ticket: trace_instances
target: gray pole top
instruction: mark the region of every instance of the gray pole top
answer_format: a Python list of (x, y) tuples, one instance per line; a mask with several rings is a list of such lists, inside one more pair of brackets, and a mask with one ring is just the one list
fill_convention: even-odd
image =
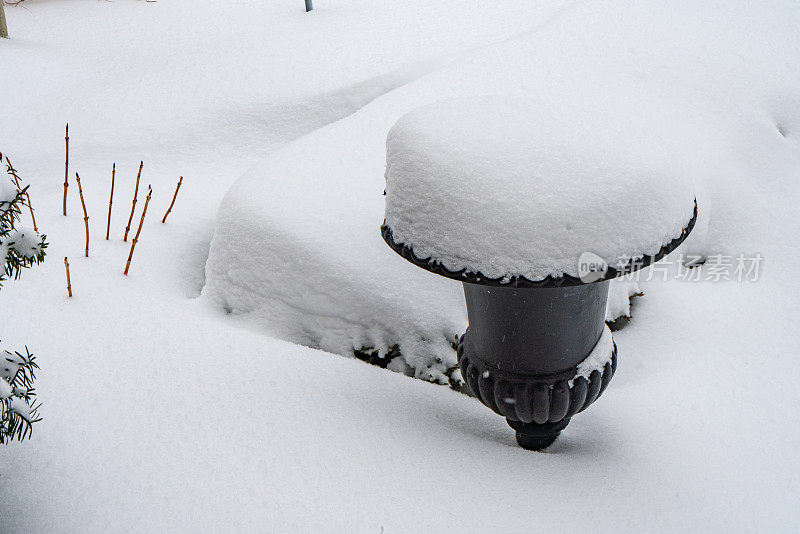
[(0, 38), (8, 38), (8, 33), (6, 21), (5, 17), (3, 4), (4, 4), (3, 0), (0, 0)]

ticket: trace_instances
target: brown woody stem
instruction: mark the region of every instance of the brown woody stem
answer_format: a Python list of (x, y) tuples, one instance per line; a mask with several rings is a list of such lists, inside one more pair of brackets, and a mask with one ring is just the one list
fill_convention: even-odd
[(67, 287), (68, 296), (69, 298), (73, 297), (72, 292), (69, 267), (68, 258), (66, 257), (65, 256), (64, 261), (66, 273)]
[(67, 214), (67, 190), (69, 185), (68, 182), (69, 155), (69, 143), (68, 126), (68, 122), (65, 131), (65, 177), (63, 191), (63, 198), (62, 207), (63, 215), (66, 216)]
[(142, 228), (146, 213), (149, 202), (151, 198), (152, 190), (151, 186), (148, 186), (148, 192), (140, 221), (138, 226), (137, 231), (132, 241), (124, 272), (125, 275), (128, 275), (130, 265), (134, 251), (136, 245)]
[[(13, 167), (7, 155), (5, 158), (7, 163), (8, 168), (8, 172), (13, 178), (17, 187), (18, 191), (21, 191), (20, 179), (16, 171)], [(34, 213), (31, 202), (30, 197), (28, 192), (26, 190), (25, 195), (31, 216), (34, 231), (38, 233), (38, 229), (36, 223)], [(3, 157), (0, 155), (0, 159)]]
[(139, 170), (137, 174), (135, 189), (132, 204), (132, 206), (128, 222), (125, 231), (123, 240), (127, 241), (128, 234), (130, 230), (130, 226), (133, 218), (137, 201), (139, 184), (142, 169), (143, 165), (143, 160), (140, 164)]
[(174, 204), (179, 190), (181, 186), (183, 177), (181, 176), (179, 179), (173, 198), (170, 205), (162, 219), (162, 224), (165, 223), (167, 217), (170, 213)]
[(84, 215), (85, 231), (85, 257), (89, 257), (89, 233), (88, 216), (83, 196), (80, 178), (76, 171), (76, 181), (78, 185), (79, 189), (79, 194)]
[(114, 192), (115, 172), (115, 162), (112, 167), (112, 178), (111, 189), (108, 208), (107, 223), (106, 240), (109, 240), (110, 226), (112, 210), (113, 196)]

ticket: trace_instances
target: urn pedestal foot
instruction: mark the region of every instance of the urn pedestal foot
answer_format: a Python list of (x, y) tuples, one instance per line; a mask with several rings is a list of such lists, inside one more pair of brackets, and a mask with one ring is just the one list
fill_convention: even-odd
[(571, 419), (567, 418), (557, 422), (540, 424), (534, 423), (528, 423), (507, 419), (509, 426), (516, 431), (516, 440), (519, 446), (527, 450), (539, 451), (548, 447), (556, 440), (560, 433), (568, 424)]

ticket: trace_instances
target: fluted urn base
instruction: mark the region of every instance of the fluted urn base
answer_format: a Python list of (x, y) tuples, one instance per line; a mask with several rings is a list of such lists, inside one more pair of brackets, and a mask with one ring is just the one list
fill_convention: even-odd
[(458, 345), (459, 367), (469, 387), (482, 403), (506, 419), (516, 432), (518, 445), (531, 450), (540, 450), (552, 444), (574, 415), (584, 410), (600, 396), (608, 385), (616, 369), (617, 356), (611, 333), (604, 323), (608, 282), (575, 287), (527, 289), (483, 286), (465, 283), (464, 288), (470, 325)]
[(459, 364), (463, 376), (472, 391), (481, 402), (496, 413), (506, 418), (509, 425), (516, 431), (518, 444), (525, 449), (540, 450), (552, 444), (574, 415), (583, 411), (600, 397), (610, 382), (617, 367), (616, 345), (612, 343), (612, 353), (601, 369), (594, 369), (587, 373), (585, 364), (564, 371), (546, 374), (519, 374), (500, 370), (469, 354), (469, 339), (470, 333), (469, 328), (462, 338), (458, 348)]

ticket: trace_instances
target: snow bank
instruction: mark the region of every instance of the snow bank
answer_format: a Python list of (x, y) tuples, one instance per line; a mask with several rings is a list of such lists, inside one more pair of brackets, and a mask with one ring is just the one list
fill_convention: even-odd
[[(422, 270), (402, 269), (403, 259), (374, 246), (380, 240), (379, 227), (382, 217), (379, 208), (381, 186), (380, 162), (375, 170), (371, 151), (384, 145), (380, 139), (365, 144), (351, 133), (329, 136), (325, 130), (302, 139), (292, 150), (278, 152), (266, 165), (257, 167), (228, 193), (226, 199), (236, 199), (235, 207), (221, 209), (210, 258), (206, 268), (207, 283), (203, 296), (271, 334), (299, 343), (332, 352), (352, 355), (354, 348), (374, 347), (385, 353), (390, 346), (399, 344), (404, 358), (420, 377), (444, 381), (446, 371), (456, 366), (456, 355), (450, 344), (456, 334), (462, 334), (467, 322), (458, 283), (449, 292), (440, 290), (440, 282)], [(373, 187), (359, 187), (341, 175), (370, 178)], [(314, 150), (316, 157), (299, 157), (305, 150)], [(341, 143), (350, 148), (342, 155)]]
[(520, 276), (534, 281), (568, 275), (579, 278), (579, 257), (588, 251), (597, 254), (610, 266), (618, 266), (643, 255), (654, 255), (665, 245), (680, 235), (694, 214), (694, 194), (691, 177), (671, 167), (678, 156), (652, 126), (626, 117), (601, 117), (543, 106), (535, 100), (497, 96), (441, 102), (425, 106), (402, 117), (388, 133), (386, 163), (386, 222), (398, 244), (410, 246), (418, 258), (435, 260), (451, 271), (465, 271), (496, 279)]

